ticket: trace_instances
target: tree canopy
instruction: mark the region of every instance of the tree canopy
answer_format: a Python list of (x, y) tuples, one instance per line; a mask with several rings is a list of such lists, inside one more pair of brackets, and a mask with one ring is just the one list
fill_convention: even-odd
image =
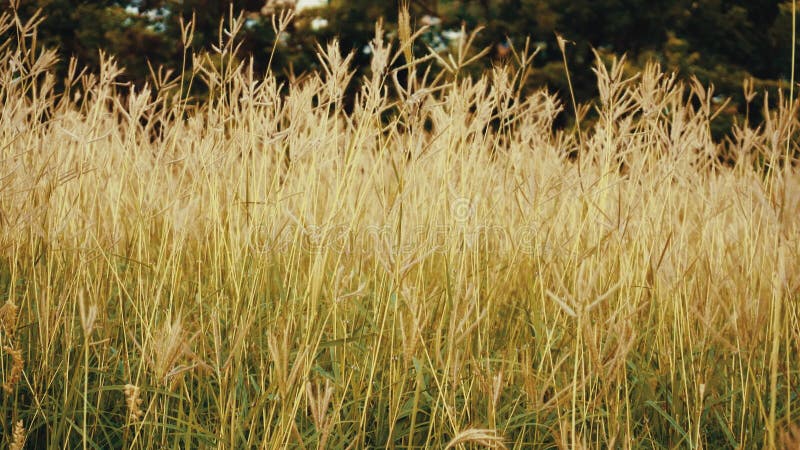
[[(444, 53), (457, 40), (462, 24), (468, 31), (482, 26), (475, 44), (493, 49), (483, 61), (484, 68), (508, 56), (510, 46), (521, 47), (528, 37), (539, 49), (529, 87), (547, 86), (558, 91), (568, 89), (557, 34), (571, 44), (565, 49), (575, 93), (580, 101), (594, 97), (595, 81), (590, 69), (594, 59), (593, 49), (605, 56), (627, 54), (629, 62), (635, 69), (654, 59), (666, 70), (674, 70), (684, 77), (695, 76), (703, 83), (714, 83), (719, 94), (732, 97), (734, 106), (741, 101), (742, 81), (752, 77), (759, 88), (787, 87), (791, 69), (792, 23), (792, 2), (787, 0), (415, 0), (410, 3), (412, 18), (417, 27), (425, 23), (433, 25), (419, 46), (425, 52), (424, 44)], [(221, 19), (231, 11), (247, 15), (246, 25), (241, 33), (241, 56), (252, 55), (256, 71), (264, 71), (271, 60), (273, 70), (288, 75), (317, 69), (316, 46), (337, 37), (344, 52), (354, 52), (353, 62), (357, 70), (368, 71), (370, 55), (364, 49), (374, 35), (375, 20), (383, 19), (389, 36), (394, 35), (399, 1), (330, 0), (327, 7), (301, 11), (280, 39), (273, 31), (272, 20), (282, 7), (292, 6), (293, 0), (239, 0), (223, 1), (201, 0), (16, 0), (21, 17), (30, 18), (40, 9), (46, 18), (39, 28), (39, 40), (47, 46), (61, 49), (62, 70), (66, 70), (68, 56), (75, 56), (81, 63), (97, 70), (99, 48), (117, 57), (128, 81), (142, 85), (151, 75), (149, 64), (180, 70), (185, 53), (181, 38), (181, 21), (194, 17), (195, 32), (191, 44), (194, 50), (211, 48), (218, 39)], [(3, 3), (7, 9), (14, 1)]]

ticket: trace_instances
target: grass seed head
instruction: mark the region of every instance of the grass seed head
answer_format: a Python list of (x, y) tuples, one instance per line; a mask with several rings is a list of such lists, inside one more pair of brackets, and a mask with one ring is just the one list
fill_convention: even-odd
[(19, 420), (14, 424), (11, 441), (11, 445), (9, 446), (9, 450), (23, 450), (26, 440), (26, 431), (24, 426), (23, 421)]
[(4, 383), (3, 388), (6, 393), (10, 395), (12, 394), (15, 386), (20, 381), (24, 366), (24, 362), (21, 350), (8, 346), (4, 346), (3, 350), (12, 356), (12, 363), (11, 372)]
[(411, 64), (413, 61), (413, 43), (411, 39), (412, 33), (410, 22), (410, 18), (409, 9), (407, 1), (403, 1), (401, 4), (398, 15), (398, 34), (402, 50), (407, 64)]
[(474, 444), (493, 449), (503, 449), (507, 448), (505, 444), (502, 436), (498, 435), (497, 431), (493, 429), (486, 429), (470, 428), (460, 432), (449, 442), (445, 448), (447, 450), (454, 448), (460, 445), (470, 444)]
[(9, 300), (8, 299), (0, 309), (0, 326), (9, 340), (12, 340), (16, 331), (16, 327), (19, 307)]
[(140, 395), (140, 387), (130, 384), (126, 384), (124, 387), (124, 392), (126, 399), (126, 404), (130, 422), (135, 423), (141, 420), (144, 415), (144, 413), (141, 408), (143, 400)]

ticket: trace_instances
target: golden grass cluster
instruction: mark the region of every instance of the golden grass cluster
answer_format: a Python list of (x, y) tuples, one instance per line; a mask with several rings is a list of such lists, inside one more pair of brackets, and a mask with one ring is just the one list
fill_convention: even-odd
[[(36, 48), (34, 26), (7, 14), (0, 18), (0, 32), (18, 37), (0, 45), (0, 279), (2, 297), (0, 378), (6, 391), (0, 397), (1, 446), (37, 448), (732, 448), (775, 447), (796, 438), (799, 413), (800, 181), (797, 165), (797, 102), (777, 98), (763, 123), (735, 125), (729, 141), (714, 143), (708, 127), (715, 113), (712, 89), (664, 74), (656, 64), (629, 78), (620, 62), (595, 64), (599, 91), (596, 119), (581, 132), (553, 130), (562, 103), (546, 91), (520, 95), (532, 55), (519, 50), (510, 64), (472, 80), (460, 71), (472, 59), (465, 41), (456, 55), (419, 58), (398, 70), (389, 65), (411, 49), (385, 42), (378, 26), (370, 75), (356, 80), (335, 43), (320, 51), (321, 71), (282, 87), (272, 74), (258, 79), (235, 55), (238, 20), (229, 21), (214, 54), (195, 55), (182, 74), (154, 73), (155, 86), (135, 89), (118, 85), (119, 68), (106, 56), (101, 74), (81, 74), (74, 63), (64, 79), (56, 79), (54, 53)], [(197, 104), (183, 94), (189, 86), (206, 88), (207, 100)], [(345, 88), (358, 85), (354, 104), (345, 109)], [(436, 78), (423, 71), (431, 62), (445, 68)], [(396, 73), (413, 67), (406, 83)]]

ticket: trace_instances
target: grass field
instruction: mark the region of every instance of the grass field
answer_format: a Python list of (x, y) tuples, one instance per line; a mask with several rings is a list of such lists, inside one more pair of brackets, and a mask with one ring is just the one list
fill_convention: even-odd
[[(354, 80), (335, 44), (319, 51), (324, 70), (281, 87), (272, 74), (260, 80), (234, 58), (236, 42), (222, 38), (216, 53), (193, 58), (181, 75), (158, 72), (152, 91), (116, 85), (119, 70), (108, 56), (100, 74), (69, 73), (62, 94), (55, 94), (54, 53), (36, 48), (33, 28), (4, 15), (0, 27), (18, 38), (0, 45), (0, 364), (0, 435), (3, 448), (562, 448), (792, 448), (800, 443), (800, 319), (800, 173), (797, 166), (797, 101), (772, 98), (763, 123), (739, 123), (725, 142), (713, 142), (708, 127), (717, 109), (711, 88), (677, 80), (654, 65), (631, 77), (621, 62), (596, 64), (599, 98), (594, 116), (577, 128), (557, 130), (552, 126), (565, 101), (545, 91), (520, 96), (531, 54), (519, 48), (512, 63), (474, 80), (461, 74), (471, 55), (465, 43), (451, 60), (411, 56), (411, 84), (400, 80), (388, 64), (411, 49), (375, 38), (371, 76)], [(180, 84), (207, 87), (208, 100), (199, 104), (181, 95)], [(344, 106), (347, 85), (360, 87), (353, 106)], [(440, 77), (425, 74), (428, 63), (447, 66)], [(402, 44), (414, 38), (401, 30)]]

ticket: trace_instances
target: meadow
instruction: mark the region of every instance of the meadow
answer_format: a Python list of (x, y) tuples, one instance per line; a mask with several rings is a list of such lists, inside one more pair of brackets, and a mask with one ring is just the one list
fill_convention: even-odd
[[(36, 20), (24, 23), (11, 12), (0, 17), (0, 66), (0, 437), (3, 448), (303, 448), (792, 448), (800, 443), (800, 319), (800, 174), (797, 163), (798, 103), (789, 92), (764, 102), (763, 119), (737, 123), (725, 141), (712, 140), (710, 124), (719, 110), (712, 87), (681, 80), (652, 63), (642, 73), (630, 73), (622, 60), (595, 62), (599, 101), (577, 107), (576, 127), (554, 127), (558, 114), (573, 107), (568, 93), (522, 93), (535, 51), (516, 48), (508, 64), (473, 79), (462, 70), (482, 54), (465, 38), (451, 56), (412, 54), (414, 35), (401, 16), (400, 41), (389, 42), (378, 23), (369, 76), (356, 80), (336, 43), (320, 47), (320, 71), (282, 85), (273, 73), (258, 78), (236, 50), (241, 17), (226, 21), (213, 53), (187, 53), (185, 71), (171, 74), (153, 67), (153, 84), (134, 88), (117, 82), (123, 70), (106, 54), (99, 74), (83, 72), (76, 61), (64, 77), (53, 71), (56, 53), (36, 46)], [(208, 95), (201, 103), (187, 94), (200, 85)], [(347, 86), (358, 86), (353, 104), (345, 104)], [(748, 103), (765, 96), (744, 85)]]

